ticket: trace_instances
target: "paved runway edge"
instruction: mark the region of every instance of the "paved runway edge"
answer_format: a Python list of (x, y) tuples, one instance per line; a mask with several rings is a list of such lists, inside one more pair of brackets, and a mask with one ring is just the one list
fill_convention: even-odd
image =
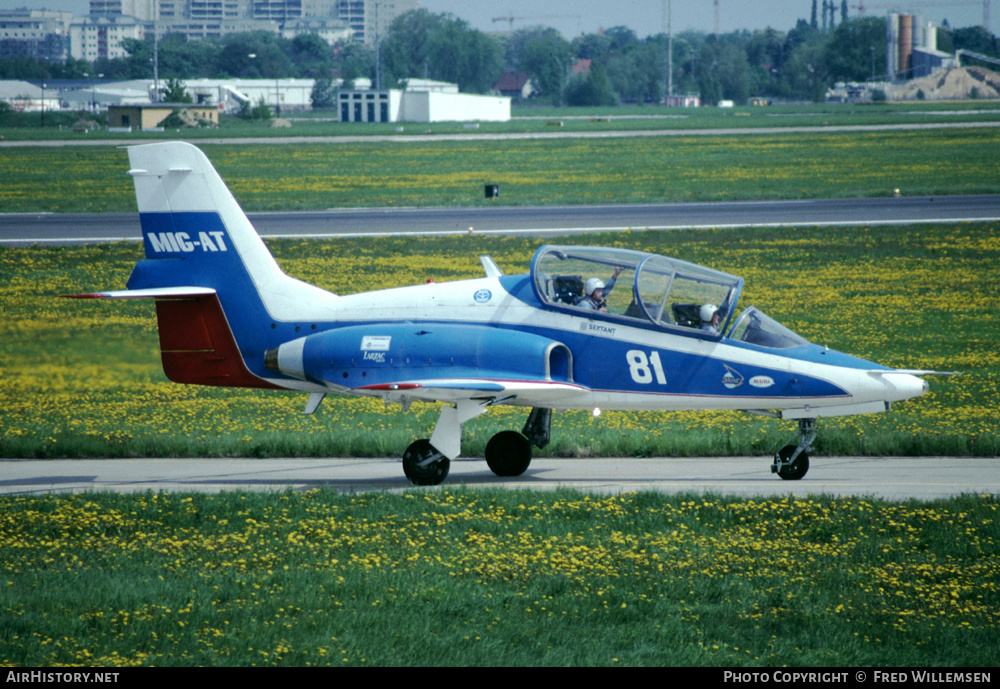
[(784, 481), (770, 473), (770, 459), (763, 457), (720, 457), (712, 458), (603, 458), (595, 459), (535, 458), (524, 476), (500, 479), (491, 473), (482, 459), (460, 458), (454, 461), (447, 482), (434, 488), (415, 488), (404, 477), (399, 459), (392, 458), (169, 459), (0, 460), (0, 495), (11, 496), (105, 491), (125, 493), (152, 491), (215, 493), (228, 490), (267, 491), (326, 489), (346, 492), (507, 488), (545, 491), (564, 487), (598, 495), (647, 490), (669, 494), (695, 493), (747, 497), (804, 497), (812, 495), (877, 498), (895, 501), (940, 499), (964, 495), (987, 495), (1000, 498), (1000, 458), (932, 457), (816, 457), (808, 475), (800, 481)]

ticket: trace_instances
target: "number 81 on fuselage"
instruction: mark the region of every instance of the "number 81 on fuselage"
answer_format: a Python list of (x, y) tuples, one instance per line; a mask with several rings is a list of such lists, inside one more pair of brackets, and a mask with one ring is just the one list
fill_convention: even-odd
[(643, 350), (630, 350), (625, 354), (631, 378), (635, 383), (644, 384), (651, 384), (655, 377), (655, 382), (660, 385), (665, 385), (667, 381), (660, 358), (659, 352), (654, 351), (647, 355)]

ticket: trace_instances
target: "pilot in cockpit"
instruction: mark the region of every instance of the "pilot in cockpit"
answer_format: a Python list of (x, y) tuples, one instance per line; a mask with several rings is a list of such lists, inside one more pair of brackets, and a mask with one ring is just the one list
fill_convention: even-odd
[(721, 315), (718, 307), (714, 304), (709, 303), (701, 306), (699, 312), (701, 323), (701, 330), (715, 334), (719, 334), (719, 326)]
[(621, 267), (615, 266), (614, 273), (607, 283), (596, 277), (589, 278), (584, 284), (584, 295), (576, 304), (578, 307), (591, 310), (607, 312), (606, 299), (614, 287), (617, 279), (622, 271)]

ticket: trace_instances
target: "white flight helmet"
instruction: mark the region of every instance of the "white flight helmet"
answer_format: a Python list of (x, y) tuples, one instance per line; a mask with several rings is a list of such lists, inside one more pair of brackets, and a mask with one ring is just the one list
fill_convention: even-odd
[(699, 314), (702, 321), (706, 323), (711, 322), (715, 314), (718, 310), (717, 306), (709, 303), (701, 306)]
[(597, 289), (602, 289), (605, 287), (605, 283), (598, 278), (594, 277), (586, 280), (584, 287), (584, 291), (587, 296), (589, 296)]

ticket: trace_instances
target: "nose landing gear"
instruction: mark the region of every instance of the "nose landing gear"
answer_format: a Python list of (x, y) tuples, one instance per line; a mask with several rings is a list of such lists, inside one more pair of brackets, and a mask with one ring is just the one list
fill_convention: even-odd
[(783, 480), (798, 480), (805, 476), (809, 468), (809, 459), (808, 452), (813, 451), (812, 442), (817, 434), (815, 427), (815, 419), (799, 419), (798, 444), (788, 444), (775, 453), (774, 462), (771, 468), (773, 473), (777, 473)]

